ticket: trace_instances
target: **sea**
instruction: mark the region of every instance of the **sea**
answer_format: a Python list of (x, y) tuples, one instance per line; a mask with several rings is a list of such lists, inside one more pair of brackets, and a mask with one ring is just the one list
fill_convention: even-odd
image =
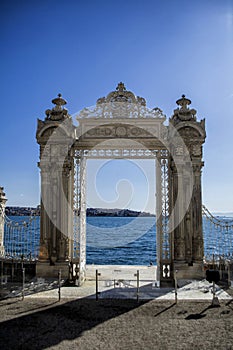
[[(156, 217), (114, 217), (98, 217), (87, 217), (87, 233), (86, 256), (87, 264), (110, 265), (145, 265), (156, 264), (157, 260), (156, 243)], [(40, 225), (39, 217), (32, 217), (12, 216), (8, 218), (12, 221), (5, 225), (4, 245), (6, 253), (11, 257), (13, 253), (18, 255), (22, 254), (26, 257), (33, 257), (38, 256), (39, 247)], [(228, 254), (229, 250), (233, 253), (233, 231), (225, 233), (218, 232), (210, 226), (205, 218), (203, 218), (204, 244), (205, 255), (211, 255), (214, 253)], [(12, 230), (12, 223), (14, 228)]]

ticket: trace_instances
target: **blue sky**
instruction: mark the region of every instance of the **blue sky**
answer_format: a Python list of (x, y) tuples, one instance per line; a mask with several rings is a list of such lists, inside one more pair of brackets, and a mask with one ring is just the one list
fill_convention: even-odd
[[(123, 81), (128, 89), (145, 98), (149, 107), (159, 106), (169, 118), (176, 107), (175, 101), (184, 93), (190, 98), (199, 118), (206, 118), (207, 137), (204, 152), (205, 167), (203, 171), (203, 201), (211, 211), (233, 211), (233, 153), (233, 1), (227, 0), (164, 1), (150, 0), (115, 1), (111, 0), (64, 1), (30, 0), (7, 1), (2, 0), (0, 5), (1, 75), (1, 94), (0, 185), (4, 186), (8, 199), (8, 205), (37, 205), (39, 201), (39, 172), (37, 168), (38, 148), (35, 138), (37, 118), (44, 118), (44, 111), (51, 106), (51, 99), (61, 92), (68, 102), (67, 107), (71, 115), (84, 107), (94, 105), (97, 99), (115, 88), (119, 81)], [(136, 183), (127, 161), (121, 166), (127, 168), (123, 177), (130, 183)], [(137, 196), (143, 193), (147, 185), (145, 177), (138, 175), (136, 186), (141, 188)], [(103, 179), (113, 178), (114, 166), (105, 165)], [(130, 203), (135, 209), (140, 206), (140, 198)], [(105, 190), (104, 196), (109, 194), (99, 179), (99, 191)], [(115, 188), (115, 184), (109, 182), (109, 188)], [(94, 202), (89, 193), (88, 202)]]

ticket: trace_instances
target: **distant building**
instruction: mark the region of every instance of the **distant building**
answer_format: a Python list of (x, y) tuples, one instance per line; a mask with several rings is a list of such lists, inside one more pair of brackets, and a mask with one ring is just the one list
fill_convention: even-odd
[(5, 214), (8, 216), (39, 216), (40, 214), (40, 206), (34, 207), (23, 207), (15, 206), (17, 207), (11, 206), (7, 206), (5, 210)]

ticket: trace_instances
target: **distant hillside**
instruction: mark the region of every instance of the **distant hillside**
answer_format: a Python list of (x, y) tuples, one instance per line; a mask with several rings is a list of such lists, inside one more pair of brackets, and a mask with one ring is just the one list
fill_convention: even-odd
[[(156, 216), (154, 215), (149, 213), (137, 211), (126, 209), (116, 209), (94, 208), (87, 208), (87, 216), (100, 216), (121, 217), (134, 217), (141, 216), (145, 217)], [(40, 206), (36, 207), (37, 208), (31, 207), (15, 207), (7, 206), (5, 212), (7, 216), (29, 216), (33, 215), (38, 216), (40, 215)]]
[(10, 206), (6, 206), (5, 210), (5, 214), (8, 216), (39, 216), (40, 214), (40, 206), (36, 207), (21, 207), (17, 206), (17, 207)]
[(135, 217), (139, 216), (148, 217), (155, 216), (155, 215), (145, 212), (136, 211), (127, 209), (113, 209), (95, 208), (87, 208), (87, 216), (97, 216), (124, 217)]
[[(120, 209), (116, 208), (112, 209), (102, 208), (87, 208), (87, 216), (95, 216), (126, 217), (135, 217), (139, 216), (146, 217), (152, 217), (156, 215), (150, 213), (131, 210), (129, 209)], [(31, 207), (7, 206), (5, 211), (7, 216), (29, 216), (33, 215), (38, 216), (40, 215), (40, 206), (35, 207)], [(214, 216), (227, 217), (233, 218), (233, 212), (214, 212), (213, 214)]]

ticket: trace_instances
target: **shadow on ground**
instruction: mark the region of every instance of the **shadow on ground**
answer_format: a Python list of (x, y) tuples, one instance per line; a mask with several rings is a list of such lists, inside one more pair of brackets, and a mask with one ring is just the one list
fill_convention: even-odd
[(80, 349), (84, 350), (101, 349), (163, 349), (185, 349), (195, 348), (212, 349), (214, 344), (219, 348), (229, 349), (233, 341), (233, 317), (232, 302), (222, 303), (220, 308), (211, 308), (210, 302), (180, 302), (176, 304), (172, 301), (141, 301), (122, 299), (100, 299), (98, 302), (92, 299), (63, 300), (59, 303), (56, 299), (42, 298), (25, 298), (25, 300), (15, 299), (8, 299), (0, 302), (0, 328), (1, 350), (21, 349), (25, 350), (30, 349), (40, 350), (49, 348), (58, 349)]
[(119, 300), (100, 300), (97, 302), (94, 300), (84, 298), (73, 301), (64, 302), (60, 302), (49, 299), (32, 300), (26, 299), (24, 301), (18, 300), (5, 300), (0, 302), (0, 308), (7, 308), (8, 314), (12, 314), (14, 318), (0, 322), (0, 328), (1, 350), (22, 349), (44, 349), (58, 344), (65, 340), (72, 340), (81, 336), (83, 332), (91, 329), (99, 324), (128, 312), (146, 303), (142, 301), (138, 303), (133, 300), (127, 300), (124, 304)]

